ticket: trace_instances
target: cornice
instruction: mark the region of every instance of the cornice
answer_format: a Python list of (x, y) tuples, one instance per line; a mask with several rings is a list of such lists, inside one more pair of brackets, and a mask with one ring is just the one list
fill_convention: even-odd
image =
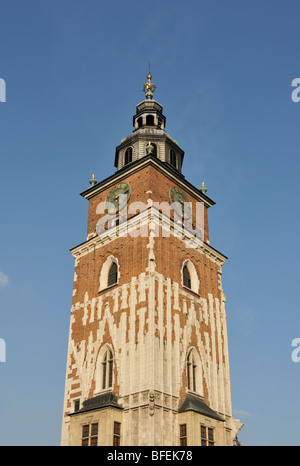
[(184, 176), (165, 162), (163, 162), (151, 155), (146, 155), (146, 156), (127, 165), (114, 173), (114, 174), (81, 193), (81, 196), (89, 200), (90, 199), (104, 190), (109, 188), (115, 184), (149, 165), (154, 167), (175, 183), (183, 188), (187, 192), (195, 197), (197, 201), (202, 201), (207, 208), (215, 205), (215, 202), (186, 180)]

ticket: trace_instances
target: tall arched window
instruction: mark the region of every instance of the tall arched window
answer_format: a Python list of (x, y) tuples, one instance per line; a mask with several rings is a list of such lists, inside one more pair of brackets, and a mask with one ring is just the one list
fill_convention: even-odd
[(187, 380), (188, 390), (190, 390), (196, 392), (197, 387), (196, 384), (196, 374), (197, 368), (194, 350), (191, 350), (188, 355), (187, 360)]
[(125, 165), (131, 162), (132, 162), (132, 147), (130, 147), (126, 149), (125, 154)]
[(103, 265), (100, 272), (99, 283), (99, 292), (105, 290), (110, 287), (114, 285), (118, 284), (120, 276), (120, 272), (119, 268), (118, 261), (114, 256), (109, 256), (103, 264)]
[(156, 144), (155, 144), (151, 142), (151, 146), (152, 145), (154, 149), (153, 154), (154, 157), (157, 157), (157, 148)]
[(182, 283), (183, 287), (188, 289), (195, 293), (199, 294), (199, 288), (200, 282), (198, 277), (198, 273), (193, 263), (188, 259), (183, 263), (182, 270)]
[(111, 286), (117, 283), (118, 281), (118, 268), (116, 263), (114, 262), (112, 262), (112, 263), (109, 270), (108, 275), (108, 281), (107, 286)]
[(185, 264), (183, 268), (183, 285), (188, 288), (191, 289), (191, 280), (189, 271), (187, 265)]
[(102, 390), (107, 389), (112, 387), (113, 381), (113, 355), (112, 351), (108, 348), (105, 353), (103, 358), (102, 365)]
[(175, 152), (176, 151), (172, 150), (170, 152), (170, 164), (176, 168), (176, 157)]

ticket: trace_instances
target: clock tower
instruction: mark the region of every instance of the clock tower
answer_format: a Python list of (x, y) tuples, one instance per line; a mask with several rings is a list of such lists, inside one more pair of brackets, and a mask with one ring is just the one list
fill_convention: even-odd
[(137, 105), (133, 121), (133, 132), (123, 139), (115, 151), (115, 174), (99, 182), (92, 176), (90, 187), (81, 194), (89, 202), (86, 240), (71, 250), (75, 263), (74, 283), (70, 322), (61, 441), (61, 445), (146, 446), (177, 446), (234, 445), (241, 425), (232, 415), (229, 361), (224, 293), (221, 278), (226, 257), (210, 244), (207, 211), (215, 203), (207, 196), (204, 184), (200, 189), (187, 181), (182, 173), (184, 152), (176, 141), (165, 131), (166, 121), (162, 106), (152, 97), (155, 90), (150, 70), (144, 87), (145, 99)]

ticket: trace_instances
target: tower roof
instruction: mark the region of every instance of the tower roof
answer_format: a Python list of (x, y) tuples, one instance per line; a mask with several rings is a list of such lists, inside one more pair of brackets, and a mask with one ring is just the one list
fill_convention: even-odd
[(179, 413), (189, 411), (193, 411), (199, 414), (201, 414), (221, 421), (225, 421), (225, 419), (220, 416), (217, 412), (212, 409), (201, 399), (197, 397), (191, 395), (187, 395), (181, 406), (180, 406), (178, 411)]
[(181, 173), (184, 155), (184, 151), (180, 147), (178, 143), (170, 136), (165, 132), (166, 118), (163, 113), (163, 106), (152, 97), (156, 89), (156, 85), (152, 81), (151, 71), (149, 65), (149, 72), (147, 76), (147, 81), (143, 88), (146, 98), (136, 106), (136, 112), (133, 118), (133, 132), (121, 140), (121, 144), (116, 147), (115, 158), (115, 166), (119, 171), (126, 165), (144, 157), (149, 154), (149, 146), (151, 149), (151, 153), (161, 161), (170, 165), (178, 172)]

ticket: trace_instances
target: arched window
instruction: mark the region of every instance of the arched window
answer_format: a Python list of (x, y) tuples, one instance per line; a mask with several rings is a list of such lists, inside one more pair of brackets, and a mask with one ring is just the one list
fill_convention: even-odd
[(101, 270), (99, 280), (99, 292), (105, 290), (110, 287), (118, 283), (120, 274), (119, 268), (118, 261), (114, 256), (109, 256), (103, 264)]
[(141, 128), (143, 126), (143, 122), (142, 117), (139, 117), (137, 121), (138, 127), (139, 128)]
[(187, 386), (188, 391), (196, 392), (200, 396), (204, 397), (203, 384), (203, 375), (205, 371), (203, 371), (204, 367), (203, 366), (198, 352), (194, 346), (187, 352), (186, 364)]
[(189, 271), (187, 265), (184, 265), (183, 270), (183, 285), (188, 288), (191, 289), (191, 280)]
[(154, 126), (154, 116), (152, 115), (147, 115), (146, 118), (146, 125), (150, 126)]
[(157, 157), (157, 148), (156, 144), (152, 143), (152, 145), (154, 148), (153, 156), (156, 157)]
[(113, 285), (117, 283), (118, 281), (118, 268), (116, 263), (114, 262), (112, 262), (112, 263), (109, 270), (108, 275), (107, 285), (108, 287)]
[(176, 168), (176, 157), (175, 152), (176, 151), (172, 150), (170, 152), (170, 164)]
[(199, 280), (197, 271), (193, 263), (188, 259), (183, 263), (182, 272), (182, 283), (183, 287), (187, 288), (195, 293), (199, 294), (199, 288), (200, 282)]
[(125, 165), (131, 162), (132, 162), (132, 148), (130, 147), (126, 149), (125, 154)]
[(196, 375), (197, 368), (194, 350), (191, 350), (188, 355), (187, 360), (187, 380), (188, 390), (194, 391), (195, 393), (197, 388), (196, 383)]
[(113, 383), (113, 355), (112, 350), (108, 348), (105, 352), (102, 363), (102, 390), (107, 389), (112, 387)]

